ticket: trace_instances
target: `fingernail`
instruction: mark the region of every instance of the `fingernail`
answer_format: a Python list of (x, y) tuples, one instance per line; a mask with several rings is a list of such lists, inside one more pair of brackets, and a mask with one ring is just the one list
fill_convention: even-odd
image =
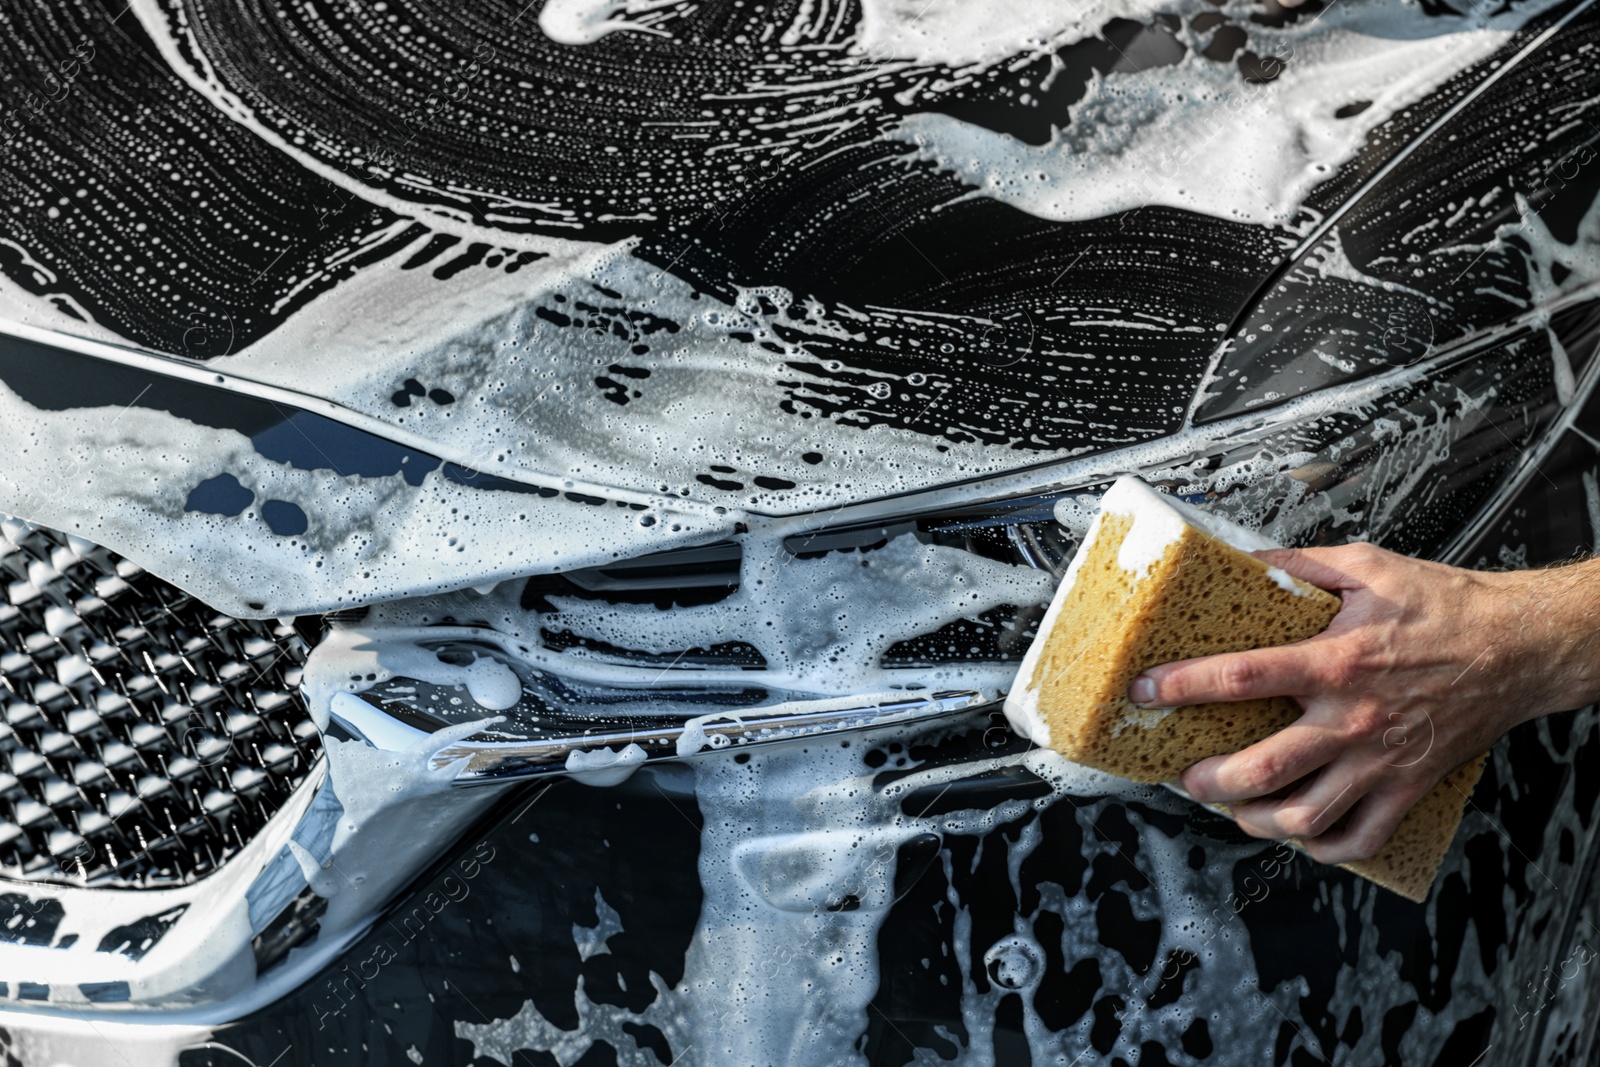
[(1131, 683), (1129, 691), (1129, 698), (1133, 703), (1141, 705), (1153, 703), (1156, 696), (1156, 688), (1154, 680), (1147, 676), (1139, 676)]

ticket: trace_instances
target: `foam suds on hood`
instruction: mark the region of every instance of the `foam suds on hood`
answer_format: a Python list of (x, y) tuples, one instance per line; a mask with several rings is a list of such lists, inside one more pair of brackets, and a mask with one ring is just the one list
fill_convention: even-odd
[[(1545, 0), (1502, 11), (1486, 21), (1477, 11), (1459, 18), (1430, 15), (1414, 0), (1381, 4), (1332, 5), (1324, 12), (1277, 29), (1246, 23), (1253, 51), (1281, 64), (1281, 72), (1268, 82), (1244, 82), (1234, 66), (1208, 60), (1191, 49), (1173, 66), (1114, 72), (1095, 78), (1047, 145), (1034, 146), (948, 115), (929, 113), (910, 115), (891, 135), (912, 145), (910, 157), (951, 169), (980, 192), (1040, 217), (1057, 220), (1090, 219), (1158, 204), (1267, 226), (1293, 223), (1306, 194), (1354, 156), (1371, 131), (1400, 109), (1413, 104), (1452, 75), (1493, 54), (1530, 17), (1554, 5)], [(1360, 113), (1339, 118), (1337, 112), (1357, 104)]]

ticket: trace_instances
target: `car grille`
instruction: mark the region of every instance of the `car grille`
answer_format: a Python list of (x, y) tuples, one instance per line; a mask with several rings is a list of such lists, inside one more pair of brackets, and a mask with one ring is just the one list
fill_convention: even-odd
[(70, 884), (151, 888), (192, 882), (217, 869), (250, 840), (304, 779), (320, 754), (320, 739), (296, 690), (305, 647), (290, 625), (224, 616), (108, 549), (50, 530), (6, 518), (0, 522), (0, 836), (0, 876)]

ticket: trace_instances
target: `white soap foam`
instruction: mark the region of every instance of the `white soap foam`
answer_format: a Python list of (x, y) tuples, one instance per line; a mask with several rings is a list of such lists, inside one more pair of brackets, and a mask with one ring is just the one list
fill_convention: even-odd
[[(211, 364), (250, 381), (295, 388), (314, 372), (320, 394), (364, 415), (425, 434), (473, 469), (547, 479), (553, 471), (583, 483), (711, 506), (790, 514), (1002, 472), (1018, 464), (1016, 451), (928, 432), (961, 422), (959, 401), (935, 390), (916, 429), (883, 424), (853, 429), (846, 439), (831, 422), (770, 415), (798, 382), (827, 391), (833, 380), (805, 369), (819, 361), (806, 344), (858, 334), (847, 307), (830, 311), (780, 289), (746, 290), (730, 304), (629, 254), (629, 243), (583, 255), (551, 256), (512, 274), (470, 270), (446, 281), (400, 267), (404, 256), (370, 267), (310, 302), (301, 314), (251, 346)], [(648, 352), (636, 353), (632, 338), (554, 325), (535, 309), (565, 307), (556, 296), (593, 300), (595, 284), (622, 295), (602, 302), (657, 317), (675, 328), (650, 335)], [(650, 375), (625, 406), (597, 401), (596, 372), (614, 362)], [(446, 390), (459, 399), (446, 407), (418, 403), (402, 409), (390, 402), (396, 383), (409, 378)], [(730, 468), (743, 491), (711, 491), (696, 476), (716, 467)], [(803, 302), (808, 314), (803, 324), (759, 312), (756, 295), (777, 308)], [(951, 329), (977, 336), (992, 322), (954, 317)], [(754, 475), (794, 484), (777, 492), (755, 484)], [(802, 458), (814, 452), (826, 457), (820, 464)]]
[(1117, 554), (1120, 568), (1142, 577), (1183, 534), (1185, 528), (1191, 526), (1246, 553), (1281, 547), (1260, 532), (1245, 527), (1222, 516), (1204, 511), (1170, 495), (1157, 492), (1136, 477), (1124, 476), (1116, 481), (1101, 500), (1102, 511), (1134, 519)]
[(1113, 736), (1118, 736), (1127, 729), (1150, 729), (1158, 725), (1177, 709), (1173, 707), (1146, 707), (1132, 706), (1129, 710), (1125, 711), (1113, 728)]
[(243, 99), (225, 85), (187, 22), (171, 17), (158, 0), (131, 0), (129, 6), (165, 63), (186, 84), (225, 116), (298, 165), (357, 198), (385, 209), (402, 220), (422, 215), (433, 226), (467, 240), (561, 256), (593, 251), (595, 243), (528, 233), (519, 227), (493, 227), (477, 225), (462, 216), (446, 195), (440, 194), (438, 203), (400, 197), (378, 186), (361, 181), (348, 170), (324, 161), (303, 147), (304, 139), (284, 135), (275, 123), (264, 121), (252, 112)]
[(1600, 275), (1600, 198), (1593, 200), (1576, 225), (1573, 242), (1567, 243), (1556, 237), (1543, 217), (1532, 209), (1525, 196), (1518, 192), (1514, 199), (1521, 220), (1498, 227), (1492, 239), (1483, 245), (1465, 246), (1486, 252), (1506, 247), (1506, 243), (1514, 238), (1529, 247), (1528, 270), (1529, 296), (1526, 301), (1508, 299), (1508, 310), (1517, 311), (1546, 306), (1563, 296), (1589, 285)]
[(564, 768), (579, 781), (592, 786), (613, 786), (625, 781), (647, 757), (645, 750), (635, 743), (630, 743), (619, 750), (608, 748), (570, 751)]
[[(858, 748), (830, 744), (756, 752), (746, 765), (716, 753), (696, 759), (697, 791), (705, 824), (699, 865), (705, 900), (680, 983), (672, 987), (653, 975), (655, 1000), (638, 1013), (576, 992), (577, 1028), (558, 1028), (529, 1001), (510, 1018), (454, 1024), (477, 1054), (510, 1066), (519, 1049), (550, 1052), (563, 1062), (575, 1061), (600, 1041), (614, 1046), (620, 1063), (650, 1062), (630, 1034), (642, 1025), (655, 1026), (686, 1064), (863, 1063), (855, 1042), (867, 1024), (878, 982), (875, 947), (891, 902), (897, 844), (918, 833), (980, 834), (1076, 796), (1110, 795), (1180, 815), (1188, 802), (1072, 765), (1049, 751), (1030, 752), (1021, 762), (1051, 786), (1048, 797), (924, 818), (902, 812), (901, 797), (991, 768), (985, 763), (922, 769), (877, 795), (862, 770)], [(1284, 889), (1288, 866), (1305, 861), (1258, 843), (1207, 842), (1199, 869), (1192, 863), (1195, 839), (1145, 824), (1133, 807), (1140, 866), (1153, 883), (1128, 895), (1134, 919), (1160, 922), (1155, 970), (1140, 974), (1099, 942), (1093, 901), (1038, 882), (1039, 910), (1016, 916), (1014, 930), (981, 945), (969, 909), (989, 905), (960, 895), (949, 852), (941, 854), (952, 922), (950, 958), (960, 972), (961, 1064), (993, 1064), (994, 1018), (1002, 996), (1037, 988), (1047, 950), (1035, 925), (1044, 910), (1062, 917), (1050, 927), (1067, 962), (1096, 959), (1103, 993), (1122, 997), (1121, 1031), (1101, 1057), (1133, 1059), (1147, 1040), (1172, 1048), (1198, 1013), (1207, 1017), (1213, 1042), (1248, 1063), (1270, 1059), (1280, 1028), (1261, 1019), (1294, 1018), (1303, 988), (1292, 978), (1262, 989), (1242, 914)], [(1344, 935), (1359, 944), (1359, 960), (1338, 977), (1338, 1019), (1367, 1002), (1387, 959), (1375, 947), (1378, 892), (1368, 889), (1352, 904), (1335, 885), (1323, 902), (1352, 923)], [(1430, 1031), (1411, 1043), (1419, 1050), (1498, 995), (1475, 952), (1463, 951), (1450, 1009), (1426, 1015)], [(1092, 1015), (1065, 1032), (1044, 1027), (1024, 994), (1022, 1031), (1034, 1063), (1068, 1063), (1091, 1053)], [(1026, 820), (1009, 844), (990, 839), (984, 847), (1005, 848), (1005, 870), (1021, 900), (1024, 862), (1044, 843), (1037, 820)], [(1174, 953), (1200, 961), (1181, 998), (1154, 1007), (1156, 988)], [(1123, 847), (1089, 833), (1099, 814), (1092, 801), (1082, 806), (1086, 855), (1108, 854)], [(1361, 1035), (1358, 1056), (1379, 1053), (1380, 1032)], [(578, 951), (593, 942), (590, 928), (574, 928)], [(987, 992), (979, 992), (978, 968), (988, 968)], [(855, 908), (829, 911), (851, 897)]]
[[(763, 1009), (758, 995), (762, 970), (751, 971), (751, 965), (785, 957), (785, 953), (839, 945), (862, 953), (868, 962), (874, 957), (870, 923), (858, 919), (818, 917), (815, 925), (798, 928), (791, 924), (750, 925), (746, 901), (761, 888), (751, 886), (750, 848), (743, 849), (743, 864), (733, 862), (734, 839), (707, 829), (706, 850), (711, 859), (702, 864), (702, 876), (708, 880), (708, 908), (696, 937), (706, 943), (684, 983), (698, 991), (684, 1016), (704, 1022), (728, 1022), (728, 1009), (750, 1024), (751, 1030), (780, 1043), (766, 1047), (781, 1047), (784, 1036), (794, 1039), (794, 1027), (817, 1021), (790, 1019), (788, 1003), (776, 1015)], [(810, 832), (796, 814), (786, 787), (799, 788), (803, 794), (806, 783), (835, 783), (840, 776), (848, 780), (851, 768), (824, 760), (805, 768), (774, 764), (752, 773), (754, 785), (741, 786), (740, 770), (724, 757), (712, 756), (720, 761), (714, 769), (703, 771), (704, 810), (708, 812), (708, 828), (712, 818), (735, 819), (747, 811), (769, 807), (762, 817), (770, 820), (774, 842), (785, 841), (790, 853), (809, 863), (826, 865), (837, 862), (832, 874), (839, 885), (868, 885), (858, 876), (858, 869), (836, 859), (842, 845), (824, 834), (814, 847), (794, 845), (794, 835)], [(874, 645), (873, 622), (876, 618), (890, 618), (927, 589), (916, 588), (898, 602), (891, 586), (876, 584), (861, 590), (838, 574), (845, 601), (856, 595), (883, 603), (882, 610), (875, 604), (850, 608), (863, 616), (820, 643), (808, 634), (789, 634), (773, 639), (760, 634), (751, 639), (764, 650), (776, 649), (775, 660), (790, 677), (820, 684), (825, 672), (794, 665), (796, 661), (809, 664), (813, 658), (836, 648), (846, 653), (847, 664), (828, 684), (843, 691), (855, 685), (855, 667)], [(840, 1051), (847, 1061), (852, 1054), (838, 1047), (839, 1037), (864, 1009), (863, 990), (872, 968), (853, 959), (851, 966), (840, 971), (837, 980), (827, 972), (807, 980), (816, 980), (818, 993), (833, 1006), (817, 1009), (830, 1014), (816, 1034), (800, 1039), (802, 1047), (824, 1054)], [(747, 609), (737, 620), (742, 626), (731, 630), (716, 629), (704, 619), (697, 619), (676, 634), (664, 636), (660, 641), (670, 647), (685, 634), (724, 634), (735, 631), (744, 639), (749, 629), (777, 616), (768, 611), (777, 604), (762, 605), (757, 594), (738, 602)], [(597, 622), (610, 632), (636, 638), (648, 612), (635, 612), (628, 619)], [(861, 796), (847, 796), (847, 803), (820, 824), (824, 828), (838, 825), (838, 820), (854, 818), (870, 803)], [(806, 572), (817, 576), (808, 588), (826, 594), (834, 568), (830, 566)], [(677, 1049), (693, 1042), (683, 1027), (663, 1026)], [(921, 563), (936, 578), (947, 578), (954, 572), (937, 559)], [(772, 564), (756, 554), (750, 577), (772, 576)], [(941, 823), (892, 823), (895, 829), (927, 825), (959, 828), (973, 824), (954, 819)], [(391, 762), (376, 765), (368, 770), (375, 780), (399, 766)], [(720, 935), (748, 942), (742, 949), (728, 953)], [(598, 1034), (606, 1023), (590, 1010), (584, 1017), (586, 1026), (594, 1023)], [(1007, 945), (1025, 957), (1028, 941), (1019, 933), (1017, 940)], [(1241, 1031), (1229, 1047), (1247, 1048), (1251, 1037)], [(1086, 778), (1073, 778), (1072, 788), (1102, 788)], [(1164, 900), (1162, 911), (1168, 916), (1181, 913), (1180, 905)], [(1077, 946), (1082, 955), (1098, 954), (1091, 935), (1089, 943)], [(1175, 854), (1162, 868), (1181, 871), (1181, 858)], [(970, 44), (979, 53), (987, 46), (978, 34)], [(1293, 183), (1293, 173), (1286, 179), (1280, 175), (1272, 189)], [(713, 967), (731, 963), (728, 974), (713, 974)], [(1035, 1062), (1042, 1062), (1049, 1050), (1036, 1047)], [(910, 43), (903, 47), (908, 52), (919, 46), (912, 37), (902, 33)], [(977, 1003), (976, 995), (964, 989), (964, 1002)], [(1550, 250), (1554, 259), (1562, 251), (1544, 243), (1540, 248)], [(1245, 939), (1236, 936), (1232, 949), (1239, 952)], [(938, 608), (947, 618), (951, 605), (943, 602)], [(1013, 27), (1004, 27), (989, 36), (1012, 32)], [(771, 910), (784, 910), (762, 897)], [(796, 941), (783, 941), (799, 933), (804, 935)], [(828, 877), (821, 877), (814, 885), (827, 884)], [(1383, 114), (1383, 107), (1374, 107), (1374, 116)], [(562, 605), (576, 614), (578, 605)], [(581, 623), (593, 621), (593, 610)], [(974, 1010), (974, 1019), (981, 1019), (983, 1012)], [(451, 675), (471, 687), (460, 674)], [(961, 768), (962, 773), (971, 773), (971, 765)], [(1072, 903), (1063, 901), (1060, 906), (1068, 910)], [(1058, 792), (1069, 788), (1056, 782)], [(586, 999), (580, 995), (580, 1014)], [(1015, 594), (1015, 588), (1005, 594), (1006, 599)], [(409, 768), (408, 773), (421, 773), (418, 768)], [(929, 775), (924, 780), (937, 780), (937, 776)], [(738, 984), (741, 975), (747, 984)]]
[[(178, 1067), (187, 1052), (214, 1049), (211, 1028), (184, 1024), (141, 1023), (67, 1017), (38, 1012), (6, 1012), (0, 1015), (6, 1034), (6, 1052), (28, 1067), (76, 1067), (88, 1064), (116, 1064), (120, 1067)], [(285, 1052), (293, 1046), (286, 1038), (282, 1043)]]
[[(312, 373), (331, 398), (379, 418), (401, 417), (387, 400), (397, 381), (414, 375), (464, 398), (445, 412), (414, 405), (402, 417), (438, 436), (453, 452), (529, 472), (568, 472), (601, 484), (626, 481), (636, 490), (707, 497), (694, 475), (715, 464), (795, 482), (778, 506), (789, 512), (992, 473), (1016, 462), (1012, 451), (882, 425), (859, 431), (860, 446), (814, 466), (799, 459), (817, 444), (807, 419), (769, 419), (753, 430), (750, 413), (768, 410), (811, 357), (803, 342), (769, 336), (755, 317), (634, 259), (626, 242), (604, 247), (473, 228), (442, 208), (436, 231), (502, 245), (522, 243), (551, 254), (517, 273), (469, 270), (448, 281), (398, 267), (404, 255), (355, 273), (249, 351), (216, 362), (237, 373), (298, 388)], [(1333, 7), (1321, 16), (1278, 29), (1245, 23), (1256, 52), (1290, 56), (1280, 78), (1259, 88), (1243, 82), (1236, 65), (1189, 55), (1174, 67), (1100, 77), (1075, 107), (1076, 122), (1041, 150), (939, 113), (913, 114), (891, 137), (964, 177), (977, 190), (1045, 218), (1089, 218), (1149, 203), (1169, 203), (1220, 217), (1280, 223), (1382, 120), (1505, 40), (1517, 24), (1550, 5), (1540, 0), (1489, 19), (1424, 15), (1415, 2)], [(1001, 6), (914, 0), (873, 0), (862, 9), (856, 44), (861, 55), (961, 68), (939, 74), (957, 81), (988, 65), (1094, 36), (1106, 19), (1187, 12), (1183, 4), (1130, 0), (1074, 6), (1005, 1)], [(531, 307), (548, 293), (590, 281), (623, 294), (622, 302), (682, 324), (682, 331), (636, 364), (653, 372), (649, 388), (613, 413), (567, 402), (579, 390), (593, 391), (596, 338), (591, 331), (556, 329), (533, 318)], [(170, 63), (226, 114), (314, 170), (318, 168), (245, 109), (153, 0), (139, 0), (134, 9)], [(555, 38), (581, 43), (678, 9), (646, 0), (561, 0), (540, 10)], [(828, 23), (843, 10), (816, 0), (795, 15), (797, 22)], [(777, 349), (724, 343), (730, 332), (750, 333)], [(701, 401), (710, 383), (733, 400), (710, 411)], [(749, 499), (729, 498), (734, 505), (767, 507), (773, 494), (751, 490)], [(1371, 104), (1353, 118), (1333, 119), (1336, 110), (1359, 99)], [(354, 188), (351, 175), (334, 167), (329, 179)], [(387, 205), (382, 191), (360, 188), (360, 195)], [(849, 333), (844, 311), (828, 327)], [(421, 209), (411, 202), (394, 209), (406, 217)], [(935, 402), (927, 418), (951, 417)]]
[(1265, 575), (1280, 588), (1297, 596), (1308, 595), (1308, 590), (1299, 582), (1282, 569), (1277, 567), (1268, 567)]
[[(387, 596), (407, 595), (539, 572), (590, 566), (687, 542), (704, 530), (725, 530), (739, 515), (657, 497), (646, 510), (626, 513), (635, 521), (618, 522), (615, 504), (585, 504), (568, 498), (475, 489), (433, 469), (415, 487), (398, 474), (382, 477), (347, 476), (331, 469), (307, 470), (262, 456), (243, 433), (210, 428), (144, 407), (49, 410), (36, 408), (0, 383), (0, 449), (18, 461), (0, 468), (0, 509), (107, 546), (230, 614), (247, 617), (321, 612)], [(237, 517), (184, 510), (190, 492), (198, 483), (222, 473), (233, 474), (255, 499)], [(262, 519), (262, 505), (271, 499), (298, 506), (309, 524), (299, 535), (275, 535)]]
[(1018, 673), (1018, 678), (1008, 693), (1003, 706), (1004, 713), (1013, 730), (1042, 747), (1050, 747), (1050, 733), (1048, 723), (1039, 709), (1039, 696), (1037, 690), (1021, 680), (1031, 678), (1036, 664), (1025, 659)]
[(505, 711), (516, 705), (522, 696), (522, 682), (509, 666), (487, 655), (474, 653), (471, 663), (457, 664), (444, 661), (433, 651), (415, 644), (409, 633), (392, 640), (381, 640), (355, 629), (334, 628), (314, 647), (303, 669), (301, 687), (313, 716), (323, 715), (337, 693), (359, 693), (397, 677), (466, 690), (476, 704), (489, 711)]
[[(1192, 49), (1174, 66), (1098, 75), (1049, 143), (1037, 147), (952, 116), (931, 112), (910, 115), (890, 136), (907, 142), (911, 156), (954, 171), (980, 192), (1040, 217), (1062, 221), (1097, 218), (1156, 204), (1265, 225), (1285, 225), (1295, 218), (1308, 192), (1356, 154), (1372, 131), (1399, 110), (1416, 102), (1449, 77), (1494, 53), (1527, 19), (1552, 4), (1529, 3), (1493, 16), (1437, 17), (1410, 0), (1380, 5), (1333, 5), (1317, 17), (1276, 29), (1245, 23), (1251, 51), (1284, 61), (1281, 73), (1269, 83), (1246, 83), (1234, 64), (1210, 61)], [(987, 41), (1002, 40), (1028, 22), (997, 22), (986, 32), (973, 28), (971, 55), (984, 55)], [(1336, 118), (1341, 107), (1367, 101), (1357, 116)], [(970, 20), (988, 18), (988, 8), (968, 5)], [(1162, 5), (1125, 16), (1149, 19)], [(1073, 5), (1057, 5), (1065, 25)], [(903, 32), (905, 54), (917, 55)]]
[[(996, 0), (977, 6), (963, 0), (863, 0), (853, 52), (874, 61), (902, 61), (920, 65), (965, 68), (992, 64), (1024, 53), (1037, 52), (1092, 34), (1101, 24), (1115, 17), (1145, 18), (1172, 5), (1164, 0), (1087, 0), (1083, 3), (1043, 4), (1028, 0)], [(575, 46), (590, 44), (611, 33), (640, 31), (671, 38), (673, 26), (641, 17), (687, 7), (687, 0), (549, 0), (539, 14), (539, 28), (554, 41)], [(837, 22), (841, 0), (807, 0), (799, 5), (792, 25), (778, 36), (784, 45), (794, 45), (815, 36), (812, 28)]]
[(640, 32), (669, 37), (668, 31), (640, 20), (639, 16), (662, 13), (688, 6), (688, 0), (547, 0), (538, 14), (538, 26), (547, 37), (560, 43), (575, 46), (590, 44), (613, 32)]
[(1117, 480), (1102, 499), (1101, 506), (1105, 513), (1133, 519), (1119, 547), (1117, 561), (1119, 567), (1142, 578), (1147, 575), (1151, 567), (1162, 558), (1170, 547), (1181, 539), (1188, 524), (1166, 499), (1133, 477), (1124, 477)]
[[(932, 689), (973, 689), (999, 696), (1014, 671), (1006, 664), (963, 662), (955, 655), (950, 663), (914, 671), (880, 666), (883, 653), (896, 643), (933, 632), (946, 623), (1006, 605), (1038, 605), (1049, 597), (1052, 579), (1049, 573), (989, 559), (956, 547), (921, 543), (911, 534), (893, 537), (882, 548), (799, 559), (783, 547), (785, 525), (767, 526), (756, 521), (745, 540), (739, 590), (715, 603), (660, 611), (651, 604), (625, 604), (553, 595), (547, 599), (561, 612), (561, 625), (576, 635), (639, 652), (668, 654), (738, 641), (754, 646), (768, 663), (760, 678), (764, 685), (822, 696), (879, 693), (917, 683)], [(479, 609), (502, 632), (537, 649), (539, 621), (518, 606), (519, 590), (509, 585), (479, 602)], [(375, 607), (372, 619), (394, 625), (435, 623), (449, 610), (444, 600), (427, 600)], [(640, 679), (598, 656), (576, 652), (551, 661), (558, 671), (580, 669), (592, 678), (611, 677), (624, 684), (639, 684)], [(728, 674), (695, 671), (697, 679), (749, 681), (750, 675), (736, 670)], [(642, 677), (660, 684), (664, 672), (652, 670)]]
[(1103, 526), (1103, 511), (1094, 515), (1065, 574), (1056, 589), (1046, 613), (1024, 657), (1006, 697), (1004, 712), (1013, 729), (1043, 748), (1050, 747), (1050, 736), (1048, 724), (1038, 707), (1038, 691), (1032, 684), (1045, 642), (1044, 637), (1054, 630), (1077, 577)]
[(1241, 551), (1249, 553), (1283, 547), (1261, 532), (1242, 525), (1220, 514), (1206, 511), (1173, 496), (1159, 493), (1134, 477), (1118, 480), (1130, 485), (1130, 497), (1137, 496), (1143, 500), (1146, 507), (1162, 506), (1174, 513), (1180, 520)]
[(855, 47), (866, 57), (909, 61), (919, 65), (959, 68), (981, 67), (1029, 53), (1043, 53), (1061, 45), (1093, 35), (1103, 23), (1117, 17), (1143, 19), (1171, 5), (1160, 0), (1086, 0), (1068, 3), (1039, 3), (1032, 0), (992, 0), (978, 5), (966, 0), (863, 0)]
[[(861, 1062), (854, 1043), (868, 1022), (868, 1005), (878, 986), (876, 941), (892, 903), (898, 846), (918, 834), (981, 834), (1072, 794), (1154, 797), (1155, 791), (1069, 764), (1051, 752), (1032, 751), (1021, 762), (1051, 785), (1050, 796), (925, 817), (905, 814), (901, 801), (909, 793), (1003, 766), (1012, 761), (994, 760), (919, 770), (879, 791), (860, 758), (868, 740), (750, 750), (744, 764), (725, 753), (709, 753), (693, 760), (703, 827), (699, 871), (705, 897), (680, 984), (670, 988), (653, 975), (657, 998), (641, 1013), (594, 1001), (578, 990), (578, 1029), (564, 1031), (545, 1018), (530, 1001), (512, 1017), (487, 1023), (457, 1021), (456, 1034), (473, 1043), (475, 1053), (511, 1065), (518, 1049), (550, 1051), (568, 1063), (597, 1042), (606, 1041), (619, 1051), (619, 1062), (635, 1062), (629, 1026), (654, 1025), (688, 1064), (845, 1064)], [(994, 1004), (976, 992), (961, 945), (963, 1014), (981, 1029)], [(1036, 825), (1024, 831), (1007, 866), (1017, 893), (1022, 891), (1021, 861), (1041, 840)], [(1030, 934), (1021, 929), (1007, 947), (1016, 949), (1018, 966), (1025, 967)], [(1092, 922), (1072, 936), (1077, 952), (1093, 952)], [(983, 1063), (982, 1042), (975, 1035), (966, 1063)], [(1040, 1052), (1056, 1037), (1040, 1026), (1033, 1034)], [(592, 939), (586, 930), (574, 931), (580, 951)], [(960, 916), (971, 903), (952, 899)], [(1076, 905), (1061, 902), (1062, 914), (1073, 915)]]

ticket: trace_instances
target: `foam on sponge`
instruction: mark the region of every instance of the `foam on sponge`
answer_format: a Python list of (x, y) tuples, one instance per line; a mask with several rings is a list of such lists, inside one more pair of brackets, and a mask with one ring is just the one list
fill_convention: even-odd
[[(1290, 697), (1164, 708), (1138, 708), (1125, 697), (1131, 680), (1151, 666), (1182, 659), (1302, 641), (1325, 629), (1339, 609), (1340, 599), (1251, 556), (1250, 552), (1277, 546), (1259, 534), (1154, 491), (1135, 478), (1124, 477), (1108, 490), (1027, 654), (1005, 706), (1018, 731), (1078, 762), (1139, 782), (1173, 782), (1184, 769), (1203, 758), (1242, 750), (1296, 720), (1301, 711)], [(1454, 771), (1417, 804), (1378, 857), (1344, 866), (1415, 901), (1425, 898), (1484, 762), (1481, 757)]]

